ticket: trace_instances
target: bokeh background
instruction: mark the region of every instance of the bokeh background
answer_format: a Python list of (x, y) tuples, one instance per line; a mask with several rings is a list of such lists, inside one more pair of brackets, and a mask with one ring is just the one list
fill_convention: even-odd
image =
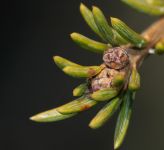
[[(94, 39), (98, 39), (85, 23), (79, 12), (79, 5), (81, 1), (88, 6), (97, 5), (102, 9), (108, 18), (111, 16), (119, 17), (137, 31), (140, 32), (158, 18), (139, 13), (117, 0), (26, 0), (5, 0), (3, 6), (2, 27), (2, 36), (4, 41), (1, 47), (1, 55), (0, 64), (1, 68), (0, 79), (1, 92), (0, 97), (0, 112), (1, 116), (0, 123), (0, 150), (85, 150), (113, 150), (113, 138), (115, 125), (117, 114), (103, 127), (98, 130), (93, 130), (88, 127), (88, 124), (91, 119), (102, 106), (103, 104), (80, 114), (70, 119), (54, 123), (40, 124), (32, 122), (28, 119), (31, 115), (63, 104), (73, 99), (72, 89), (84, 80), (78, 80), (67, 76), (56, 67), (52, 59), (53, 55), (59, 55), (81, 64), (86, 65), (94, 65), (102, 63), (101, 56), (81, 49), (70, 40), (69, 33), (76, 31)], [(137, 93), (131, 122), (126, 139), (120, 150), (164, 150), (163, 134), (164, 132), (164, 91), (164, 57), (152, 56), (145, 62), (140, 71), (142, 75), (142, 89)]]

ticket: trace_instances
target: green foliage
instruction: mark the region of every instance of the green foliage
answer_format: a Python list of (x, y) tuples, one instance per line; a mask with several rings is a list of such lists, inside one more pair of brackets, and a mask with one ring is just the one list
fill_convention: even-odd
[(111, 22), (114, 29), (124, 38), (130, 43), (139, 48), (145, 47), (147, 43), (147, 41), (137, 33), (134, 31), (123, 22), (120, 20), (116, 18), (111, 18)]
[(62, 57), (58, 56), (55, 56), (53, 57), (54, 61), (59, 68), (62, 69), (68, 66), (72, 66), (83, 67), (81, 65), (77, 64)]
[(105, 105), (97, 114), (91, 121), (89, 125), (89, 127), (93, 128), (91, 129), (95, 129), (99, 128), (105, 124), (112, 116), (116, 111), (118, 108), (121, 102), (120, 98), (118, 97), (115, 98)]
[[(108, 22), (103, 13), (98, 7), (94, 6), (91, 10), (81, 3), (80, 7), (80, 11), (84, 19), (90, 28), (100, 37), (103, 42), (95, 41), (80, 34), (75, 32), (70, 35), (73, 41), (81, 47), (87, 50), (101, 54), (108, 52), (107, 59), (113, 67), (107, 66), (105, 62), (98, 66), (83, 66), (78, 64), (59, 56), (53, 56), (54, 61), (59, 68), (66, 74), (73, 77), (78, 78), (87, 78), (86, 82), (76, 87), (73, 91), (73, 96), (78, 96), (78, 98), (68, 103), (53, 109), (34, 115), (30, 119), (37, 122), (50, 122), (62, 120), (69, 118), (73, 116), (94, 106), (100, 102), (106, 101), (107, 103), (97, 114), (91, 121), (89, 125), (92, 129), (96, 129), (104, 125), (118, 109), (119, 111), (119, 115), (117, 121), (115, 132), (114, 141), (114, 148), (117, 149), (120, 147), (126, 135), (130, 120), (132, 111), (132, 107), (136, 90), (140, 89), (140, 75), (137, 69), (137, 64), (136, 64), (138, 57), (134, 59), (134, 55), (139, 56), (138, 54), (146, 51), (142, 51), (149, 47), (150, 43), (144, 39), (141, 35), (137, 33), (129, 27), (122, 21), (120, 19), (111, 17), (111, 21), (112, 27)], [(164, 0), (122, 0), (122, 1), (135, 8), (146, 13), (154, 15), (160, 15), (164, 14)], [(156, 44), (154, 48), (156, 54), (164, 54), (164, 39), (162, 38)], [(127, 65), (122, 68), (117, 68), (114, 66), (127, 62)], [(94, 89), (92, 85), (93, 80), (97, 88)], [(129, 53), (130, 48), (135, 48), (132, 53)], [(116, 46), (119, 46), (119, 50), (116, 52)], [(132, 64), (133, 60), (135, 63)], [(134, 51), (139, 50), (141, 51)]]
[(124, 139), (127, 132), (127, 131), (129, 124), (131, 116), (132, 110), (132, 106), (134, 97), (134, 93), (128, 91), (123, 98), (123, 102), (121, 108), (118, 118), (115, 131), (114, 142), (114, 149), (118, 149), (121, 145), (122, 144)]
[(115, 86), (119, 86), (123, 84), (125, 80), (125, 75), (121, 74), (117, 74), (119, 75), (115, 75), (113, 79), (112, 84)]
[(146, 13), (150, 15), (154, 15), (159, 16), (164, 14), (164, 1), (162, 0), (122, 0), (123, 2), (136, 9), (139, 11)]
[(93, 10), (92, 11), (94, 18), (94, 19), (99, 30), (104, 39), (109, 43), (113, 45), (114, 45), (116, 44), (114, 40), (114, 36), (112, 30), (113, 29), (109, 26), (107, 21), (102, 11), (97, 7), (93, 6)]
[(79, 112), (84, 111), (92, 107), (97, 104), (97, 102), (91, 99), (86, 96), (83, 96), (79, 98), (78, 99), (63, 105), (64, 106), (61, 106), (59, 107), (55, 109), (62, 114), (67, 114)]
[(30, 117), (30, 120), (37, 122), (54, 122), (63, 120), (74, 116), (75, 115), (77, 114), (75, 113), (65, 115), (60, 113), (55, 109), (51, 109), (51, 110), (46, 111), (35, 115), (35, 116)]
[(99, 73), (102, 69), (102, 67), (100, 66), (89, 66), (85, 67), (87, 66), (82, 67), (76, 66), (68, 66), (64, 68), (63, 71), (65, 73), (70, 76), (77, 78), (88, 78), (94, 76)]
[(82, 96), (84, 94), (88, 87), (86, 86), (88, 86), (87, 83), (82, 83), (84, 84), (81, 84), (75, 88), (74, 88), (73, 92), (73, 96)]
[(117, 96), (117, 95), (119, 91), (118, 89), (109, 88), (105, 88), (107, 89), (104, 89), (94, 92), (91, 94), (91, 98), (97, 101), (106, 101), (111, 99), (116, 96)]
[(163, 54), (164, 54), (164, 38), (163, 38), (158, 42), (157, 43), (155, 46), (155, 53), (160, 55)]
[(92, 40), (78, 33), (72, 33), (71, 36), (72, 40), (76, 43), (81, 47), (87, 50), (98, 53), (102, 53), (106, 50), (112, 46), (110, 44), (106, 44)]
[(80, 11), (84, 19), (91, 29), (99, 36), (105, 41), (105, 40), (101, 34), (96, 24), (91, 10), (86, 7), (82, 2), (80, 6)]
[(133, 67), (132, 72), (130, 78), (128, 88), (130, 89), (128, 90), (134, 91), (138, 90), (140, 87), (140, 75), (135, 67), (134, 69)]

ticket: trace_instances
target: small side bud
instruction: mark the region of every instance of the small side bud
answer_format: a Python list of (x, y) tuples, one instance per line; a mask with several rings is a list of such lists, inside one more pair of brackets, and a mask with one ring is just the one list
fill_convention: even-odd
[(162, 38), (155, 46), (155, 53), (160, 55), (163, 54), (164, 54), (164, 38)]
[(87, 83), (82, 83), (84, 84), (81, 84), (74, 89), (73, 92), (73, 96), (82, 96), (85, 92), (87, 89)]
[(141, 36), (129, 27), (123, 22), (117, 18), (111, 18), (111, 22), (114, 29), (125, 39), (131, 43), (135, 46), (139, 48), (145, 47), (147, 43), (147, 41)]
[(108, 43), (108, 45), (100, 42), (95, 41), (84, 36), (78, 33), (73, 33), (70, 35), (73, 41), (81, 47), (87, 50), (98, 53), (102, 53), (107, 49), (110, 47)]
[(90, 87), (92, 92), (98, 91), (103, 89), (112, 88), (121, 88), (124, 82), (124, 81), (127, 77), (127, 73), (129, 72), (128, 69), (129, 67), (126, 68), (121, 70), (112, 69), (105, 67), (101, 72), (94, 77), (90, 79)]
[(97, 101), (106, 101), (111, 99), (118, 95), (119, 90), (117, 89), (110, 88), (106, 88), (106, 89), (99, 90), (95, 92), (93, 92), (90, 96), (91, 98)]
[(79, 112), (84, 111), (92, 107), (97, 104), (97, 102), (93, 100), (86, 97), (83, 97), (79, 98), (75, 100), (61, 106), (55, 109), (62, 114), (67, 114)]
[(91, 121), (89, 125), (89, 127), (93, 128), (91, 129), (95, 129), (99, 128), (105, 124), (112, 116), (118, 108), (120, 104), (121, 101), (118, 97), (114, 99), (107, 104), (106, 103), (105, 107), (103, 107)]
[(135, 91), (139, 89), (140, 87), (140, 75), (135, 67), (134, 69), (133, 67), (132, 71), (129, 82), (128, 89), (132, 91)]
[(53, 59), (57, 66), (61, 69), (65, 68), (63, 67), (72, 66), (76, 66), (81, 67), (81, 65), (77, 64), (66, 59), (62, 57), (58, 56), (54, 56)]

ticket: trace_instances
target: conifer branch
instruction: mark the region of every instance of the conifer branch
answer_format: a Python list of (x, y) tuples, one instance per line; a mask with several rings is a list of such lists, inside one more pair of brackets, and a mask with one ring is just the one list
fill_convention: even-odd
[(140, 11), (153, 15), (161, 15), (161, 18), (154, 23), (141, 34), (137, 33), (125, 23), (119, 19), (111, 17), (111, 26), (108, 22), (100, 8), (94, 6), (92, 11), (83, 4), (80, 5), (80, 11), (84, 19), (91, 29), (102, 39), (103, 43), (101, 42), (95, 41), (78, 33), (71, 33), (71, 39), (81, 47), (92, 52), (103, 54), (102, 58), (103, 62), (98, 66), (83, 66), (75, 63), (59, 56), (54, 56), (53, 59), (57, 66), (67, 75), (77, 78), (87, 78), (84, 83), (76, 87), (73, 91), (73, 96), (80, 97), (68, 103), (58, 107), (38, 114), (29, 118), (32, 120), (38, 122), (50, 122), (63, 120), (74, 116), (81, 112), (91, 108), (96, 105), (105, 101), (108, 102), (97, 114), (91, 121), (89, 125), (92, 129), (96, 129), (104, 125), (118, 109), (119, 113), (116, 125), (114, 140), (114, 148), (118, 149), (122, 144), (128, 129), (132, 112), (132, 108), (134, 101), (136, 92), (140, 87), (140, 79), (139, 68), (146, 58), (152, 54), (156, 54), (160, 55), (164, 53), (164, 15), (164, 0), (151, 0), (151, 4), (148, 0), (139, 1), (133, 0), (121, 0), (124, 2)]

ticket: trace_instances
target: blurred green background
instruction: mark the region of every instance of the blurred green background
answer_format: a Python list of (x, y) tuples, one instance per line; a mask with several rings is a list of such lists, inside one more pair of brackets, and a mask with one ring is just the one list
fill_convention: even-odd
[[(70, 32), (79, 32), (94, 39), (99, 40), (86, 24), (79, 13), (79, 6), (81, 1), (88, 6), (96, 5), (102, 9), (108, 18), (111, 16), (120, 18), (135, 30), (139, 32), (143, 31), (150, 24), (157, 19), (138, 12), (130, 8), (118, 0), (41, 0), (6, 0), (3, 5), (2, 22), (2, 36), (4, 40), (1, 49), (1, 69), (0, 80), (1, 90), (0, 99), (1, 107), (0, 112), (1, 116), (0, 131), (0, 149), (5, 150), (85, 150), (113, 150), (113, 138), (115, 125), (117, 114), (103, 127), (97, 130), (92, 130), (87, 126), (90, 120), (103, 105), (103, 104), (80, 114), (70, 119), (54, 123), (40, 124), (29, 121), (29, 117), (34, 114), (63, 104), (73, 99), (72, 90), (75, 86), (84, 81), (78, 80), (67, 76), (56, 67), (52, 59), (53, 55), (59, 55), (81, 64), (86, 65), (94, 65), (102, 63), (101, 55), (96, 54), (83, 50), (73, 43), (69, 37)], [(121, 150), (164, 150), (163, 134), (164, 132), (164, 91), (164, 56), (152, 56), (145, 61), (140, 71), (142, 76), (142, 88), (137, 93), (131, 122), (127, 136)]]

